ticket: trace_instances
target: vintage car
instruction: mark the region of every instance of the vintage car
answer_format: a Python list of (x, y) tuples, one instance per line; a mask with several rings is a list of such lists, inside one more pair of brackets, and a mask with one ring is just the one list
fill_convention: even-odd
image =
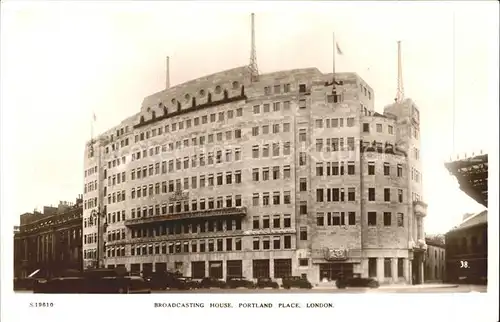
[(203, 289), (214, 288), (226, 288), (227, 286), (225, 281), (212, 277), (206, 277), (201, 280), (199, 284), (199, 288), (205, 288)]
[(287, 276), (289, 277), (284, 277), (282, 280), (282, 284), (283, 288), (287, 289), (294, 288), (301, 288), (310, 289), (312, 288), (312, 284), (306, 278), (298, 276)]
[(241, 287), (250, 289), (255, 288), (255, 285), (253, 281), (248, 280), (243, 277), (233, 277), (235, 276), (227, 278), (227, 279), (226, 285), (227, 283), (227, 288), (236, 288)]
[(279, 284), (275, 281), (274, 281), (270, 278), (258, 278), (256, 285), (256, 288), (264, 288), (269, 287), (274, 289), (278, 289), (279, 288)]
[(144, 294), (151, 293), (151, 290), (148, 284), (142, 277), (134, 276), (82, 276), (78, 277), (58, 277), (49, 279), (44, 282), (37, 283), (34, 290), (34, 293), (106, 293), (110, 294), (115, 293), (140, 293)]
[(354, 275), (347, 277), (342, 276), (344, 275), (339, 275), (339, 277), (336, 281), (336, 285), (338, 289), (343, 289), (347, 287), (361, 287), (378, 288), (379, 286), (379, 282), (373, 278), (364, 278), (359, 274), (352, 274)]

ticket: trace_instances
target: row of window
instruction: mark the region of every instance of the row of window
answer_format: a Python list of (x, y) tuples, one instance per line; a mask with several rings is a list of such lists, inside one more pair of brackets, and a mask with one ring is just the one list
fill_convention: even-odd
[(176, 158), (178, 159), (172, 160), (159, 162), (140, 168), (132, 169), (130, 175), (132, 180), (144, 178), (151, 176), (175, 172), (177, 170), (183, 170), (191, 168), (200, 167), (207, 165), (220, 164), (225, 160), (225, 162), (233, 162), (233, 151), (234, 153), (234, 161), (238, 161), (241, 160), (241, 153), (240, 149), (233, 150), (225, 150), (225, 158), (222, 157), (222, 151), (220, 150), (215, 152), (215, 159), (212, 152), (208, 153), (206, 158), (204, 154), (197, 155), (193, 155), (190, 157), (184, 157), (184, 159)]
[(195, 117), (191, 119), (176, 121), (172, 123), (153, 129), (135, 135), (135, 143), (155, 137), (164, 134), (179, 131), (204, 124), (219, 122), (224, 122), (225, 118), (229, 119), (233, 119), (235, 117), (243, 117), (243, 109), (238, 107), (235, 111), (231, 110), (208, 114), (200, 117)]
[[(263, 157), (269, 157), (270, 155), (270, 146), (269, 144), (265, 144), (261, 146), (257, 145), (252, 146), (252, 158), (257, 159)], [(290, 155), (291, 153), (291, 143), (289, 142), (283, 142), (282, 144), (278, 142), (274, 142), (276, 143), (272, 143), (272, 157), (279, 157), (280, 155), (280, 145), (284, 146), (283, 147), (283, 155)]]
[[(119, 142), (113, 143), (112, 142), (110, 146), (106, 146), (105, 151), (105, 153), (109, 153), (111, 147), (111, 151), (117, 151), (121, 148), (128, 146), (130, 144), (129, 139), (128, 137), (123, 139)], [(111, 135), (111, 140), (113, 140), (113, 135)]]
[[(265, 103), (261, 105), (254, 105), (253, 108), (253, 114), (267, 113), (271, 112), (271, 105), (272, 107), (272, 112), (278, 112), (281, 110), (281, 106), (283, 106), (283, 110), (285, 111), (289, 111), (290, 109), (290, 101), (282, 101), (284, 102), (276, 101), (278, 102), (269, 103)], [(299, 105), (301, 105), (300, 102)]]
[[(317, 188), (316, 191), (316, 202), (342, 202), (346, 201), (345, 198), (345, 188)], [(347, 188), (347, 201), (356, 201), (356, 187)]]
[[(333, 118), (331, 119), (316, 119), (315, 122), (315, 127), (318, 128), (324, 128), (322, 127), (329, 128), (340, 128), (344, 127), (344, 118)], [(354, 123), (355, 119), (354, 117), (348, 117), (350, 118), (345, 118), (346, 122), (345, 120), (346, 127), (353, 127), (355, 122)]]
[[(279, 191), (274, 191), (272, 194), (272, 204), (275, 205), (280, 205), (281, 201), (281, 192)], [(263, 192), (262, 195), (262, 206), (267, 206), (271, 205), (270, 200), (271, 196), (270, 192)], [(291, 192), (289, 191), (284, 191), (283, 194), (283, 204), (291, 204)], [(252, 205), (255, 206), (259, 206), (260, 204), (260, 193), (254, 193), (252, 199)]]
[[(198, 219), (191, 221), (163, 223), (150, 228), (131, 228), (131, 238), (140, 238), (155, 237), (169, 235), (196, 234), (214, 232), (237, 231), (241, 230), (242, 221), (239, 217), (235, 219)], [(285, 215), (285, 224), (291, 224), (290, 215)]]
[[(368, 133), (370, 132), (371, 123), (363, 123), (363, 132)], [(376, 132), (379, 133), (383, 133), (383, 124), (377, 123), (376, 126)], [(391, 125), (387, 125), (387, 133), (391, 135), (395, 134), (394, 133), (394, 127)]]
[[(197, 189), (216, 186), (235, 184), (240, 184), (242, 181), (242, 177), (241, 170), (236, 170), (234, 173), (230, 171), (223, 173), (212, 174), (196, 176), (191, 177), (191, 181), (189, 177), (181, 179), (176, 179), (174, 185), (174, 180), (165, 181), (161, 182), (161, 188), (160, 186), (160, 182), (154, 184), (145, 185), (141, 187), (131, 188), (131, 199), (134, 199), (163, 194), (178, 191), (192, 189)], [(121, 201), (125, 200), (123, 197)], [(199, 185), (197, 184), (199, 179)]]
[(84, 200), (84, 209), (91, 209), (98, 206), (97, 197), (93, 197), (95, 198), (89, 198), (91, 199)]
[(89, 234), (85, 234), (84, 237), (84, 244), (92, 244), (97, 242), (97, 233), (91, 233)]
[[(252, 171), (252, 181), (266, 181), (270, 180), (270, 176), (273, 180), (278, 180), (282, 177), (284, 179), (290, 179), (291, 175), (290, 165), (285, 165), (287, 166), (283, 166), (283, 172), (281, 173), (281, 166), (265, 167), (261, 169), (257, 168), (253, 168)], [(262, 173), (262, 176), (259, 175)], [(271, 172), (271, 177), (270, 175)]]
[(98, 172), (97, 167), (98, 166), (93, 166), (95, 167), (92, 167), (84, 171), (84, 177), (86, 177)]
[(93, 191), (97, 190), (97, 180), (89, 182), (84, 185), (84, 193), (92, 192)]
[[(290, 123), (284, 123), (282, 124), (278, 123), (274, 123), (276, 124), (272, 124), (272, 126), (268, 125), (256, 126), (252, 127), (252, 136), (257, 136), (261, 134), (264, 135), (270, 134), (270, 128), (272, 132), (271, 133), (276, 134), (280, 133), (281, 127), (282, 125), (282, 132), (286, 133), (290, 132)], [(259, 130), (262, 129), (262, 131)]]
[[(172, 142), (161, 146), (157, 146), (149, 148), (149, 152), (149, 156), (159, 155), (161, 153), (172, 152), (172, 151), (190, 147), (191, 146), (204, 146), (207, 142), (206, 138), (208, 138), (208, 144), (214, 143), (214, 134), (208, 134), (207, 136), (203, 135), (204, 136), (194, 137), (190, 139), (185, 139), (177, 141), (174, 143)], [(233, 137), (233, 129), (224, 133), (220, 132), (215, 135), (217, 142), (223, 143), (232, 139)], [(137, 151), (132, 153), (132, 161), (139, 160), (139, 159), (148, 157), (148, 150), (146, 149), (141, 151)], [(234, 132), (234, 139), (241, 139), (241, 130), (237, 128)]]
[[(392, 258), (384, 258), (383, 261), (383, 267), (384, 277), (387, 278), (391, 278), (393, 273), (392, 270)], [(368, 261), (368, 271), (369, 277), (377, 277), (377, 258), (369, 258)], [(397, 258), (397, 277), (404, 277), (404, 258)]]
[(108, 178), (108, 186), (114, 186), (123, 182), (123, 183), (126, 182), (126, 172), (120, 172), (122, 173), (115, 174), (111, 176), (111, 174)]
[[(220, 209), (224, 208), (224, 197), (213, 198), (211, 197), (206, 201), (204, 197), (199, 200), (191, 200), (191, 208), (189, 202), (176, 202), (175, 205), (171, 202), (168, 206), (168, 214), (176, 213), (202, 210), (211, 209)], [(143, 207), (141, 212), (141, 208), (131, 209), (131, 219), (143, 217), (163, 215), (167, 214), (167, 204), (158, 205), (158, 204), (154, 206)], [(241, 195), (236, 195), (234, 196), (226, 196), (225, 201), (225, 207), (228, 208), (242, 206)]]
[[(316, 162), (316, 176), (332, 176), (345, 175), (345, 162), (326, 162), (325, 164), (322, 162)], [(354, 161), (347, 161), (347, 175), (355, 175), (355, 165)]]
[(124, 201), (126, 200), (126, 195), (125, 190), (120, 191), (108, 194), (108, 199), (107, 204), (111, 204)]
[[(368, 188), (368, 201), (376, 201), (376, 188)], [(384, 188), (384, 202), (391, 202), (391, 188)], [(403, 193), (403, 189), (397, 189), (397, 202), (402, 203), (404, 202)]]
[(421, 181), (421, 175), (420, 171), (419, 171), (414, 168), (412, 168), (411, 179), (418, 183), (422, 182)]
[[(255, 230), (262, 229), (266, 229), (275, 228), (273, 229), (290, 228), (291, 226), (291, 214), (285, 214), (283, 215), (279, 214), (274, 214), (272, 215), (253, 216), (252, 227)], [(271, 226), (272, 223), (272, 228)]]
[[(355, 151), (355, 137), (348, 137), (346, 141), (347, 141), (347, 146), (344, 146), (344, 138), (327, 138), (326, 140), (322, 138), (316, 139), (315, 148), (317, 152), (327, 152), (350, 151)], [(326, 145), (324, 145), (324, 141), (326, 141)]]

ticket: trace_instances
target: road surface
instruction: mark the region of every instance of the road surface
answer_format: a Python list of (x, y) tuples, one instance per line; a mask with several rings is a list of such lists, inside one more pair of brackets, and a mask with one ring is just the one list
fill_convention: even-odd
[[(420, 286), (409, 286), (387, 287), (381, 287), (376, 289), (360, 288), (349, 288), (345, 289), (327, 288), (321, 288), (319, 287), (308, 290), (304, 289), (292, 289), (288, 290), (280, 288), (281, 289), (226, 289), (199, 289), (183, 291), (173, 290), (153, 291), (152, 294), (185, 293), (203, 293), (226, 294), (230, 293), (235, 294), (258, 293), (273, 294), (304, 293), (323, 293), (347, 294), (366, 293), (370, 294), (377, 293), (459, 293), (478, 292), (483, 293), (487, 291), (487, 287), (479, 285), (438, 285)], [(15, 291), (16, 293), (33, 293), (30, 291)]]

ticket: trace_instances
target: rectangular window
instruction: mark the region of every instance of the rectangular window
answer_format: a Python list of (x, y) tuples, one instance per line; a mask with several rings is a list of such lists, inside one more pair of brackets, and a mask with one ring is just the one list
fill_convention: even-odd
[(376, 217), (377, 213), (375, 212), (368, 212), (368, 225), (371, 226), (376, 226), (377, 224), (377, 215)]
[(370, 124), (368, 123), (363, 123), (363, 132), (368, 133), (370, 132)]
[(377, 277), (377, 258), (369, 258), (368, 261), (368, 269), (369, 277)]
[(402, 213), (398, 213), (397, 216), (397, 226), (400, 227), (404, 227), (404, 214)]
[(390, 202), (391, 200), (390, 188), (384, 188), (384, 201), (386, 202)]
[(371, 201), (375, 201), (375, 188), (369, 188), (368, 191), (368, 200)]
[(392, 215), (391, 212), (384, 212), (384, 226), (391, 226), (391, 219)]
[(399, 164), (397, 166), (397, 175), (398, 177), (402, 177), (403, 175), (402, 166), (403, 165)]
[(348, 212), (348, 225), (355, 225), (356, 223), (356, 219), (355, 214), (357, 213), (353, 212)]
[(307, 201), (300, 201), (299, 207), (299, 211), (300, 215), (307, 215)]
[(318, 188), (320, 189), (316, 189), (316, 196), (317, 202), (324, 202), (324, 189), (322, 188)]
[(317, 226), (324, 226), (324, 213), (320, 212), (319, 211), (316, 215), (316, 222)]
[(388, 163), (384, 163), (384, 175), (386, 176), (390, 176), (390, 164)]
[(385, 278), (389, 278), (392, 277), (392, 273), (391, 258), (384, 258), (384, 276)]
[(403, 203), (403, 191), (402, 189), (398, 189), (398, 199), (399, 203)]
[(355, 201), (355, 192), (356, 192), (355, 188), (348, 188), (348, 201)]
[(302, 191), (307, 191), (307, 178), (300, 178), (299, 183), (299, 191), (304, 192)]
[(399, 277), (403, 277), (404, 275), (404, 258), (398, 258), (397, 261), (397, 271), (398, 269), (397, 276)]

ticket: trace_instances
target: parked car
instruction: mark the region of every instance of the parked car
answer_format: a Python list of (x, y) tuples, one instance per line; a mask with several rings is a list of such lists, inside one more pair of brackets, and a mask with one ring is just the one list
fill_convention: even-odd
[(102, 277), (98, 276), (81, 276), (79, 277), (58, 277), (50, 279), (44, 282), (37, 283), (34, 290), (34, 293), (151, 293), (151, 290), (148, 284), (143, 278), (135, 276), (118, 276), (112, 277), (106, 276)]
[(225, 282), (223, 280), (212, 277), (207, 277), (202, 279), (199, 285), (200, 288), (226, 288), (227, 286)]
[(186, 277), (182, 276), (184, 277), (179, 277), (178, 280), (183, 281), (183, 282), (186, 286), (186, 289), (194, 289), (199, 288), (199, 281), (197, 281), (193, 279), (190, 277)]
[(341, 275), (339, 277), (336, 281), (336, 285), (338, 289), (343, 289), (347, 287), (363, 287), (378, 288), (379, 286), (379, 282), (373, 278), (365, 278), (361, 277), (361, 274), (353, 274), (352, 276), (348, 277), (347, 278)]
[(310, 289), (312, 288), (312, 284), (306, 278), (298, 276), (289, 276), (283, 278), (282, 281), (283, 288), (287, 289), (294, 288), (301, 288)]
[(38, 282), (39, 280), (43, 280), (45, 279), (37, 278), (33, 278), (28, 277), (24, 278), (14, 278), (13, 285), (14, 290), (33, 290), (35, 286)]
[(242, 287), (251, 289), (256, 287), (253, 281), (248, 280), (243, 277), (230, 277), (228, 278), (227, 279), (227, 287), (230, 288), (235, 288)]
[(256, 285), (257, 288), (263, 288), (270, 287), (274, 289), (278, 289), (279, 288), (279, 284), (275, 281), (274, 281), (270, 278), (258, 278)]

